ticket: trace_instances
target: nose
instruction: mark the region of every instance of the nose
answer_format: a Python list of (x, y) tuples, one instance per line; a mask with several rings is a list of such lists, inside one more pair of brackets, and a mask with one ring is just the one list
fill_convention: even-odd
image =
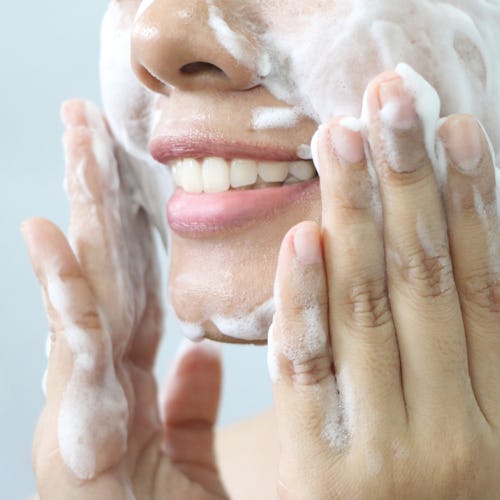
[(259, 81), (258, 45), (245, 25), (244, 21), (232, 16), (229, 7), (233, 2), (222, 2), (227, 7), (217, 8), (212, 1), (198, 0), (187, 2), (183, 0), (145, 0), (148, 6), (138, 12), (132, 31), (131, 50), (132, 66), (139, 79), (153, 91), (168, 94), (170, 87), (193, 91), (209, 88), (219, 90), (245, 90), (257, 86)]

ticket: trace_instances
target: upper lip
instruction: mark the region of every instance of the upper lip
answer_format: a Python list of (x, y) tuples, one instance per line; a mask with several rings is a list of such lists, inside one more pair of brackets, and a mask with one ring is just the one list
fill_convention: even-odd
[(165, 164), (179, 158), (190, 158), (221, 157), (227, 159), (233, 159), (237, 158), (261, 161), (295, 161), (300, 159), (297, 155), (296, 149), (277, 147), (267, 144), (263, 144), (238, 141), (229, 141), (219, 138), (197, 136), (159, 136), (152, 139), (149, 145), (150, 153), (155, 160), (161, 163)]

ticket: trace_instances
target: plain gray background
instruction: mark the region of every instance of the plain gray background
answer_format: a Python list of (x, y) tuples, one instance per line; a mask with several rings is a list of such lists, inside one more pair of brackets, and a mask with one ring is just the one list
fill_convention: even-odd
[[(33, 276), (19, 231), (21, 221), (31, 216), (38, 215), (50, 218), (64, 228), (68, 222), (67, 207), (62, 188), (63, 166), (60, 139), (59, 105), (64, 99), (79, 96), (99, 101), (98, 76), (98, 53), (100, 18), (106, 6), (106, 0), (76, 2), (51, 0), (44, 2), (11, 2), (3, 4), (0, 37), (0, 149), (1, 153), (0, 168), (0, 311), (1, 315), (0, 376), (0, 499), (26, 499), (35, 489), (30, 460), (31, 441), (36, 420), (43, 404), (41, 380), (45, 365), (44, 347), (47, 329), (38, 286)], [(224, 425), (260, 411), (271, 405), (272, 398), (265, 360), (266, 348), (224, 346), (225, 382), (220, 424)], [(160, 351), (158, 373), (163, 375), (180, 339), (176, 325), (169, 321), (166, 338)]]

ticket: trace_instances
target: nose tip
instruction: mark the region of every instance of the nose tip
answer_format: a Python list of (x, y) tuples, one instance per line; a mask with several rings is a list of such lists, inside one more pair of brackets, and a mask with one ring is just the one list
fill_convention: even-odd
[(259, 81), (257, 68), (258, 52), (256, 44), (238, 30), (236, 19), (230, 27), (225, 20), (221, 10), (209, 5), (204, 1), (193, 2), (189, 8), (185, 8), (185, 0), (176, 0), (168, 2), (155, 0), (138, 17), (134, 23), (131, 42), (132, 66), (137, 76), (147, 87), (157, 92), (168, 93), (170, 87), (193, 91), (209, 88), (220, 90), (246, 90), (257, 85)]

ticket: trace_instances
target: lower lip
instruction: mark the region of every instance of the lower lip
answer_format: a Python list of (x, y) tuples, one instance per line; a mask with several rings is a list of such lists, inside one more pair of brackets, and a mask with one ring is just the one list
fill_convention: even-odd
[(213, 194), (209, 193), (193, 194), (187, 193), (178, 187), (168, 203), (167, 210), (167, 216), (170, 227), (174, 232), (183, 236), (197, 237), (233, 229), (257, 222), (261, 219), (275, 214), (307, 198), (319, 190), (319, 181), (318, 178), (312, 181), (271, 188), (247, 190), (231, 190), (226, 192)]

